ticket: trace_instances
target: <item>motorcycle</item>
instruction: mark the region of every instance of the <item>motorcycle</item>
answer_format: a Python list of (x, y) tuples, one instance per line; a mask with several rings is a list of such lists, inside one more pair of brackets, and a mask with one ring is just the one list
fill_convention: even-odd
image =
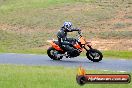
[[(73, 52), (70, 54), (68, 55), (67, 52), (64, 50), (59, 46), (59, 42), (56, 40), (47, 40), (47, 42), (49, 42), (52, 46), (48, 48), (47, 53), (50, 58), (54, 60), (59, 60), (63, 58), (64, 55), (66, 58), (71, 57), (70, 58), (76, 57), (80, 55), (80, 52), (81, 54), (83, 50), (86, 50), (86, 55), (88, 59), (94, 62), (98, 62), (102, 60), (103, 56), (101, 52), (99, 50), (95, 49), (92, 48), (91, 42), (87, 42), (83, 36), (82, 35), (81, 31), (78, 31), (78, 35), (77, 40), (76, 38), (73, 44), (73, 48), (75, 49), (75, 52)], [(67, 55), (69, 56), (68, 57), (67, 56)]]

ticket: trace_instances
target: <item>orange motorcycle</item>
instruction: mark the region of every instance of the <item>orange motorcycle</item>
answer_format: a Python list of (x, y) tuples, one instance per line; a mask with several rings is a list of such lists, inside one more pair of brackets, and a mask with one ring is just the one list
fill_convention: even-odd
[[(94, 62), (98, 62), (102, 60), (103, 56), (101, 52), (99, 50), (95, 49), (92, 48), (91, 43), (92, 42), (87, 42), (83, 36), (82, 35), (81, 31), (78, 31), (78, 38), (76, 39), (75, 40), (73, 44), (73, 48), (77, 51), (75, 53), (74, 51), (71, 55), (70, 53), (68, 57), (73, 58), (71, 57), (76, 57), (80, 55), (80, 52), (81, 54), (83, 50), (86, 50), (86, 55), (88, 59)], [(56, 40), (47, 40), (47, 42), (48, 42), (53, 46), (49, 47), (49, 49), (47, 51), (48, 56), (52, 59), (55, 60), (59, 60), (63, 58), (63, 56), (66, 56), (67, 58), (67, 51), (63, 50), (59, 45), (59, 42)]]

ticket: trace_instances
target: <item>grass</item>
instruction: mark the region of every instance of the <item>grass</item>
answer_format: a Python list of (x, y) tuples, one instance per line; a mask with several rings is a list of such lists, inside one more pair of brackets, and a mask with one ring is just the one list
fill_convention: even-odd
[(16, 53), (29, 54), (43, 54), (47, 55), (47, 51), (44, 49), (36, 49), (33, 48), (29, 49), (25, 49), (21, 50), (23, 49), (19, 50), (14, 50), (16, 49), (12, 50), (6, 50), (0, 49), (0, 53)]
[(124, 39), (128, 39), (132, 38), (132, 32), (130, 31), (108, 31), (110, 32), (107, 31), (105, 32), (100, 32), (98, 37), (105, 39), (109, 38), (113, 39), (111, 38), (116, 39), (122, 39), (120, 38)]
[[(106, 13), (108, 14), (113, 13), (113, 10), (111, 9), (109, 9), (109, 11), (99, 8), (93, 8), (93, 7), (89, 10), (86, 9), (89, 8), (88, 3), (89, 5), (90, 1), (94, 1), (92, 0), (55, 0), (23, 0), (19, 1), (15, 0), (8, 0), (4, 3), (3, 1), (3, 6), (2, 4), (0, 8), (1, 14), (0, 12), (1, 19), (0, 17), (0, 22), (5, 23), (11, 24), (14, 25), (22, 25), (30, 27), (32, 27), (35, 29), (37, 28), (35, 27), (40, 27), (50, 29), (56, 28), (56, 29), (66, 20), (71, 20), (76, 25), (83, 25), (89, 27), (86, 25), (90, 25), (92, 24), (94, 25), (92, 20), (98, 20), (107, 19), (113, 17), (112, 15), (105, 15)], [(81, 7), (81, 9), (72, 11), (68, 11), (71, 9), (69, 8), (75, 8), (74, 7), (79, 8)], [(82, 6), (85, 2), (86, 7), (88, 8), (86, 8), (83, 6), (85, 8), (82, 8)], [(89, 20), (90, 21), (86, 23), (87, 20)], [(79, 21), (80, 19), (81, 21), (81, 22)], [(80, 12), (82, 13), (79, 13)], [(102, 13), (103, 12), (105, 13)]]
[[(32, 33), (28, 33), (24, 34), (11, 32), (5, 31), (0, 30), (0, 47), (2, 50), (9, 51), (13, 50), (17, 50), (21, 49), (19, 50), (23, 49), (21, 50), (25, 49), (30, 48), (28, 49), (41, 46), (46, 43), (46, 40), (43, 34), (46, 34), (44, 33), (39, 33), (41, 32), (35, 33), (30, 34)], [(49, 36), (50, 35), (47, 35), (47, 39)]]
[(125, 18), (130, 19), (132, 19), (132, 18), (131, 14), (130, 16), (128, 15), (126, 16), (125, 17)]
[[(99, 1), (97, 0), (18, 0), (20, 1), (14, 0), (5, 0), (7, 1), (3, 1), (3, 3), (0, 8), (0, 12), (1, 19), (0, 17), (0, 22), (14, 25), (18, 25), (22, 26), (22, 25), (30, 27), (34, 27), (32, 28), (36, 29), (36, 27), (48, 28), (46, 30), (55, 28), (56, 29), (66, 20), (71, 20), (76, 25), (83, 26), (87, 29), (94, 26), (98, 21), (102, 20), (106, 20), (114, 17), (116, 15), (113, 13), (117, 12), (112, 8), (102, 8), (101, 6), (95, 5), (95, 1)], [(119, 2), (121, 1), (119, 0), (118, 0)], [(110, 15), (105, 15), (108, 14)], [(107, 7), (106, 5), (105, 7)], [(75, 11), (74, 9), (75, 7)]]
[[(112, 51), (108, 50), (110, 51), (102, 51), (104, 58), (111, 57), (119, 59), (117, 58), (121, 59), (119, 58), (126, 59), (132, 59), (132, 51), (114, 51), (110, 50)], [(25, 49), (21, 50), (23, 49), (19, 50), (17, 50), (13, 49), (15, 50), (10, 50), (0, 49), (0, 53), (18, 53), (31, 54), (43, 54), (47, 55), (47, 50), (45, 49), (39, 49), (32, 48), (28, 49)], [(80, 55), (82, 56), (86, 56), (85, 52), (84, 52)]]
[[(26, 66), (8, 65), (0, 65), (0, 70), (1, 68), (0, 75), (0, 87), (3, 88), (36, 88), (69, 88), (81, 88), (79, 87), (81, 86), (76, 83), (76, 79), (77, 69), (67, 68), (63, 67), (43, 66)], [(89, 87), (92, 88), (96, 88), (94, 87), (103, 88), (130, 88), (132, 87), (132, 83), (128, 84), (89, 84), (80, 87), (87, 88)], [(111, 74), (117, 74), (120, 72), (99, 71), (91, 70), (87, 70), (87, 73), (90, 74)], [(128, 74), (132, 75), (132, 73), (130, 73)], [(122, 73), (120, 74), (125, 74), (123, 73)]]
[(104, 57), (109, 57), (122, 58), (132, 59), (132, 51), (103, 51)]
[[(89, 39), (90, 36), (93, 36), (93, 38), (99, 38), (108, 39), (112, 38), (121, 39), (131, 39), (132, 31), (130, 30), (125, 30), (126, 29), (131, 26), (131, 22), (114, 22), (110, 20), (115, 19), (125, 19), (130, 20), (131, 18), (131, 11), (130, 13), (131, 5), (131, 0), (128, 0), (124, 2), (121, 1), (123, 0), (110, 1), (112, 0), (0, 0), (0, 52), (6, 52), (27, 53), (44, 53), (46, 52), (38, 48), (43, 45), (45, 50), (47, 45), (45, 41), (52, 38), (55, 38), (56, 34), (57, 31), (64, 21), (72, 21), (73, 23), (76, 27), (80, 27), (83, 31), (85, 36)], [(119, 11), (120, 12), (127, 13), (121, 17), (120, 16)], [(124, 30), (124, 31), (120, 31), (120, 28), (124, 28)], [(116, 27), (118, 29), (115, 31)], [(118, 55), (113, 55), (116, 56)]]
[[(103, 59), (104, 57), (105, 59), (109, 57), (109, 58), (113, 58), (116, 59), (114, 58), (119, 59), (132, 59), (132, 51), (118, 51), (114, 50), (116, 51), (112, 50), (109, 50), (105, 51), (101, 51), (103, 55)], [(86, 56), (86, 54), (84, 53), (82, 53), (81, 56)]]

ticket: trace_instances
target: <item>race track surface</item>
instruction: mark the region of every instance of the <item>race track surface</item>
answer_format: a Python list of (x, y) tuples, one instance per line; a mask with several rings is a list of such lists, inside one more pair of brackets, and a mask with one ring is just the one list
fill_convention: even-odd
[(100, 62), (93, 62), (89, 61), (86, 57), (78, 57), (69, 59), (65, 58), (64, 58), (60, 61), (54, 61), (50, 59), (47, 55), (41, 55), (25, 54), (19, 54), (8, 53), (4, 54), (0, 54), (0, 64), (9, 64), (26, 65), (35, 65), (52, 66), (59, 66), (72, 67), (76, 68), (80, 66), (80, 65), (86, 69), (95, 70), (105, 70), (118, 71), (122, 72), (126, 71), (128, 72), (132, 72), (132, 60), (120, 59), (116, 59), (106, 58), (108, 59), (102, 58), (104, 59)]

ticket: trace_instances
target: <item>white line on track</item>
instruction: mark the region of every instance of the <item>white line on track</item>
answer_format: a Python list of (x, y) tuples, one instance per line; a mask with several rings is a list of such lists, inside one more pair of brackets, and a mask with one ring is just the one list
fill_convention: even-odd
[(128, 71), (125, 71), (121, 70), (123, 71), (118, 71), (106, 70), (101, 70), (104, 71), (108, 71), (112, 72), (110, 71), (115, 72), (123, 72), (123, 73)]
[(126, 61), (126, 59), (120, 59), (118, 60)]

